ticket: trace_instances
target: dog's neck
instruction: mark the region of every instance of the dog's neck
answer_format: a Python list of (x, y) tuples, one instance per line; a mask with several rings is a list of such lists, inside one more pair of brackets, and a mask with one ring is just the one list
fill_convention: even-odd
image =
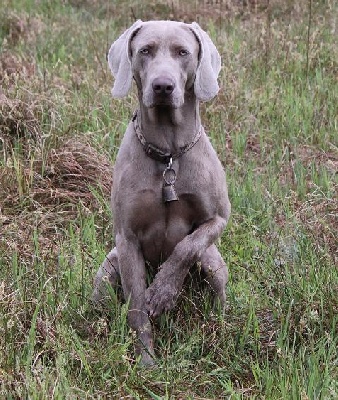
[(199, 103), (195, 97), (192, 102), (191, 98), (185, 100), (184, 104), (178, 108), (174, 108), (167, 106), (158, 106), (150, 108), (145, 107), (140, 101), (140, 108), (141, 126), (142, 132), (147, 142), (151, 143), (161, 149), (168, 150), (173, 154), (181, 147), (191, 142), (199, 129), (201, 124), (199, 112)]

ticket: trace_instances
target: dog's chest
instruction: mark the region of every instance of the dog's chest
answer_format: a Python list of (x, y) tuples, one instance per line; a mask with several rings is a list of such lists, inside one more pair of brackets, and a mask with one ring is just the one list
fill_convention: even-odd
[(135, 163), (117, 163), (115, 170), (113, 204), (116, 225), (118, 231), (120, 226), (133, 232), (139, 240), (145, 259), (155, 265), (164, 260), (170, 255), (177, 243), (205, 222), (213, 218), (221, 207), (222, 200), (219, 175), (223, 172), (216, 162), (212, 167), (202, 159), (189, 161), (189, 154), (173, 164), (176, 175), (174, 186), (179, 200), (164, 202), (163, 191), (166, 184), (162, 176), (166, 166), (147, 158), (138, 157), (141, 161), (137, 167)]
[(163, 262), (171, 253), (176, 245), (186, 236), (191, 233), (202, 223), (210, 218), (209, 212), (198, 196), (180, 192), (178, 201), (174, 201), (167, 203), (163, 202), (161, 190), (144, 190), (139, 192), (140, 202), (133, 202), (134, 207), (127, 214), (130, 218), (128, 223), (140, 241), (141, 246), (145, 259), (153, 264)]

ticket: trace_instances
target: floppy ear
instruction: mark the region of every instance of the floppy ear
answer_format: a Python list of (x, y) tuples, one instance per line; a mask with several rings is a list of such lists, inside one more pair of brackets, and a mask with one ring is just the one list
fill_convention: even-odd
[(135, 34), (140, 28), (142, 24), (142, 20), (138, 20), (128, 29), (112, 44), (108, 53), (108, 63), (113, 75), (114, 75), (115, 79), (114, 85), (112, 91), (112, 96), (116, 98), (121, 98), (127, 95), (131, 87), (133, 77), (132, 73), (130, 55), (130, 42)]
[(198, 68), (197, 68), (194, 86), (195, 96), (202, 101), (207, 101), (212, 99), (219, 92), (219, 86), (217, 80), (221, 67), (221, 58), (215, 46), (207, 33), (194, 21), (191, 25), (192, 30), (200, 44), (200, 52)]

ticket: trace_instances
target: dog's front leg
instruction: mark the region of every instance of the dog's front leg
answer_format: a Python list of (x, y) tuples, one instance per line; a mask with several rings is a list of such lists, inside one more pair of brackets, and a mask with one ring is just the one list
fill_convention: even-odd
[(182, 288), (184, 280), (191, 266), (200, 259), (202, 255), (215, 240), (220, 236), (226, 225), (227, 219), (217, 216), (199, 226), (193, 233), (187, 236), (175, 246), (174, 251), (166, 261), (161, 265), (160, 270), (146, 292), (146, 305), (150, 315), (154, 317), (160, 315), (163, 311), (170, 310), (174, 305), (177, 297)]
[(135, 351), (137, 355), (141, 355), (141, 364), (146, 365), (152, 365), (154, 362), (154, 354), (152, 333), (151, 326), (145, 304), (146, 277), (145, 262), (137, 238), (133, 235), (127, 236), (119, 234), (116, 237), (116, 243), (121, 279), (125, 300), (129, 301), (128, 322), (129, 326), (137, 333), (137, 338), (138, 342)]

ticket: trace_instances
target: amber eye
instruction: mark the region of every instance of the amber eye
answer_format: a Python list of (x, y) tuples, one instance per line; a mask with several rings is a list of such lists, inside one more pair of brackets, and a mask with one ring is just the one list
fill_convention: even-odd
[(189, 51), (185, 49), (181, 49), (179, 52), (179, 55), (182, 56), (186, 56), (190, 54), (190, 52)]
[(139, 51), (140, 54), (144, 55), (148, 55), (150, 52), (149, 48), (148, 47), (144, 47), (146, 48), (143, 48), (140, 50)]

